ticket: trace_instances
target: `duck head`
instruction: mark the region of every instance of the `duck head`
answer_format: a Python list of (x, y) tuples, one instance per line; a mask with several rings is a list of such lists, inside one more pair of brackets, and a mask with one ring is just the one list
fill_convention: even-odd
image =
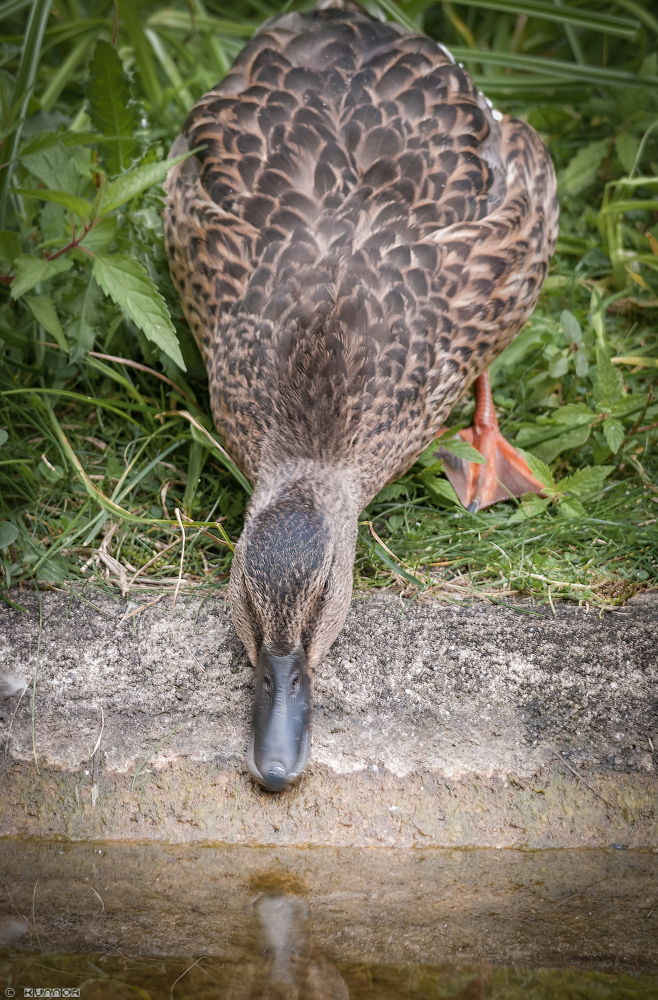
[(282, 791), (301, 775), (309, 758), (313, 670), (321, 662), (344, 624), (350, 606), (358, 508), (337, 470), (306, 467), (304, 475), (266, 486), (259, 484), (249, 506), (245, 527), (237, 546), (231, 572), (229, 596), (234, 623), (256, 671), (255, 695), (248, 755), (249, 768), (255, 780), (271, 791)]

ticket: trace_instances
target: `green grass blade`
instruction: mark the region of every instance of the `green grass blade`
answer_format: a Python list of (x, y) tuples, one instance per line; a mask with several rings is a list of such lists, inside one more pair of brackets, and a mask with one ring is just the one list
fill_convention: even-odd
[(633, 73), (606, 67), (592, 66), (580, 66), (575, 63), (548, 58), (513, 54), (504, 52), (476, 50), (460, 47), (452, 47), (451, 51), (456, 60), (473, 62), (530, 72), (537, 72), (593, 85), (622, 86), (631, 88), (650, 89), (658, 88), (658, 76), (639, 76)]
[(470, 0), (469, 7), (494, 10), (519, 16), (534, 17), (562, 24), (617, 36), (633, 41), (637, 36), (640, 25), (638, 21), (602, 13), (596, 13), (585, 8), (562, 5), (557, 6), (537, 0)]
[(30, 5), (33, 0), (6, 0), (6, 2), (0, 4), (0, 21), (1, 21), (13, 16)]
[(254, 31), (255, 24), (220, 19), (205, 15), (192, 15), (188, 12), (166, 8), (151, 14), (146, 23), (148, 28), (168, 28), (180, 33), (189, 34), (195, 30), (202, 33), (224, 35), (231, 37), (249, 39)]
[(40, 98), (42, 109), (47, 113), (51, 111), (60, 95), (71, 79), (78, 67), (90, 50), (97, 34), (96, 29), (81, 38), (68, 55), (60, 67), (53, 76)]
[[(30, 95), (36, 78), (44, 35), (51, 5), (50, 0), (34, 0), (25, 34), (22, 55), (15, 83), (13, 97), (15, 101), (23, 99), (19, 112), (20, 119), (25, 117)], [(18, 149), (22, 127), (20, 122), (2, 146), (2, 161), (7, 164), (0, 172), (0, 229), (4, 228), (7, 203), (7, 190), (11, 185), (11, 180), (14, 168), (14, 160)]]
[(101, 407), (135, 424), (139, 427), (140, 423), (120, 407), (148, 411), (148, 407), (143, 404), (120, 401), (113, 404), (102, 398), (85, 396), (79, 393), (63, 389), (55, 389), (39, 387), (31, 387), (22, 389), (3, 390), (0, 395), (8, 396), (26, 394), (48, 395), (83, 402), (91, 406)]
[(163, 95), (153, 56), (153, 51), (142, 27), (137, 6), (133, 0), (116, 0), (121, 24), (125, 28), (134, 49), (136, 64), (146, 96), (155, 109), (162, 105)]

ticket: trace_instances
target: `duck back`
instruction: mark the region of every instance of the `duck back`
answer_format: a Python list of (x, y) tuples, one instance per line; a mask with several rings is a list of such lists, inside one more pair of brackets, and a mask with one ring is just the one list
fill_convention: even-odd
[(544, 143), (526, 123), (499, 115), (443, 46), (391, 23), (378, 22), (353, 4), (279, 16), (266, 24), (243, 51), (225, 79), (195, 105), (171, 154), (196, 148), (194, 155), (170, 170), (164, 223), (171, 269), (189, 321), (207, 365), (215, 420), (234, 458), (255, 482), (263, 462), (292, 456), (358, 467), (364, 503), (387, 481), (402, 473), (434, 436), (452, 406), (522, 327), (536, 302), (556, 240), (557, 218), (554, 171)]

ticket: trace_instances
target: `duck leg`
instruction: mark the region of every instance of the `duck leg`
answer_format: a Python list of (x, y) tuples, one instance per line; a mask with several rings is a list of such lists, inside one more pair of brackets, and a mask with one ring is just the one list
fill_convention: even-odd
[(527, 492), (542, 494), (543, 486), (533, 475), (527, 463), (500, 433), (488, 376), (487, 371), (477, 378), (474, 384), (476, 407), (472, 426), (459, 432), (459, 436), (473, 446), (486, 460), (486, 464), (469, 462), (453, 455), (444, 448), (440, 448), (437, 454), (444, 462), (445, 472), (463, 505), (470, 511), (474, 512), (511, 496), (518, 497)]

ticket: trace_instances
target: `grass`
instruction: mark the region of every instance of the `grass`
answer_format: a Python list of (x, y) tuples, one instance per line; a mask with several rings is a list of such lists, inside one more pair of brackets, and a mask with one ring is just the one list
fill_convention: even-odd
[[(282, 8), (265, 0), (142, 2), (97, 2), (88, 11), (79, 0), (0, 2), (0, 110), (3, 145), (0, 194), (0, 598), (20, 607), (20, 587), (34, 582), (83, 595), (87, 584), (146, 603), (164, 593), (194, 589), (206, 597), (225, 585), (250, 488), (221, 447), (211, 421), (205, 372), (168, 275), (160, 214), (164, 159), (190, 105), (220, 78), (260, 22)], [(550, 496), (500, 504), (476, 515), (462, 510), (433, 455), (428, 453), (398, 482), (384, 488), (362, 517), (354, 581), (363, 590), (396, 587), (408, 599), (508, 601), (523, 594), (542, 604), (565, 597), (607, 608), (656, 583), (658, 546), (658, 346), (658, 22), (651, 4), (628, 0), (600, 4), (530, 0), (479, 0), (471, 4), (379, 0), (385, 15), (426, 31), (449, 46), (500, 110), (525, 118), (544, 135), (557, 168), (561, 209), (559, 245), (539, 304), (527, 327), (491, 368), (492, 383), (503, 432), (527, 453)], [(473, 405), (468, 398), (450, 417), (456, 428), (469, 422)]]

